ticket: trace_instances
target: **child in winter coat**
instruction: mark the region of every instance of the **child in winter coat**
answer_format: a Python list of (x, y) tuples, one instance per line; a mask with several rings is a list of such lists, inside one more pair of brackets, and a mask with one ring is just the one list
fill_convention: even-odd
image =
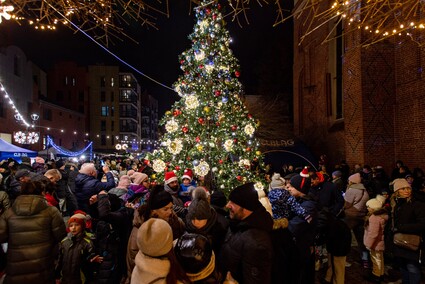
[(373, 264), (372, 273), (368, 280), (373, 282), (378, 283), (382, 280), (384, 273), (384, 250), (385, 246), (384, 241), (384, 232), (385, 226), (389, 218), (387, 210), (383, 206), (382, 201), (378, 198), (374, 198), (367, 201), (366, 206), (368, 210), (368, 214), (366, 218), (365, 223), (364, 244), (366, 248), (370, 251), (370, 256)]
[(56, 270), (57, 279), (61, 278), (60, 283), (64, 284), (68, 283), (72, 284), (87, 283), (92, 283), (93, 279), (93, 268), (90, 264), (94, 262), (101, 263), (104, 258), (94, 254), (94, 246), (90, 237), (85, 231), (86, 223), (86, 215), (79, 213), (72, 216), (68, 221), (68, 228), (69, 232), (68, 236), (64, 238), (60, 244), (59, 251), (59, 258)]
[(180, 199), (185, 203), (191, 200), (191, 196), (190, 187), (197, 187), (197, 184), (195, 180), (193, 180), (193, 173), (191, 169), (188, 168), (184, 170), (184, 173), (182, 177), (182, 182), (180, 185), (180, 190), (178, 194)]

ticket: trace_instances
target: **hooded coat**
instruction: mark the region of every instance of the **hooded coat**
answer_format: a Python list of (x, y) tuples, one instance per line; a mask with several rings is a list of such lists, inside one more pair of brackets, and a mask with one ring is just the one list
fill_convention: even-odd
[(6, 275), (5, 283), (25, 283), (38, 284), (55, 283), (54, 266), (58, 244), (66, 235), (66, 227), (61, 215), (57, 208), (49, 206), (43, 196), (39, 195), (20, 195), (16, 200), (12, 207), (7, 210), (0, 218), (0, 243), (8, 243)]
[(107, 182), (102, 182), (95, 178), (95, 177), (80, 173), (76, 176), (75, 183), (76, 187), (75, 190), (75, 194), (78, 204), (78, 209), (79, 209), (85, 212), (89, 212), (89, 200), (91, 196), (97, 194), (103, 190), (107, 191), (110, 189), (115, 187), (115, 182), (112, 172), (106, 173)]
[(230, 271), (234, 279), (241, 283), (247, 284), (252, 283), (271, 283), (271, 273), (273, 249), (270, 236), (273, 226), (273, 221), (270, 215), (262, 205), (244, 220), (231, 220), (229, 229), (226, 236), (221, 252), (221, 257), (222, 271), (224, 276)]

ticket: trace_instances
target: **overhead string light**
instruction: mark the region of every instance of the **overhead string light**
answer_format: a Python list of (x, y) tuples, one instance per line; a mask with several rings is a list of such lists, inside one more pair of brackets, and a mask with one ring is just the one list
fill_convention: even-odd
[(7, 91), (5, 87), (1, 81), (0, 83), (0, 90), (3, 94), (3, 95), (7, 102), (8, 100), (8, 105), (12, 110), (15, 113), (14, 116), (20, 119), (17, 120), (21, 122), (27, 127), (31, 127), (30, 123), (28, 123), (22, 115), (21, 113), (16, 106), (10, 95)]

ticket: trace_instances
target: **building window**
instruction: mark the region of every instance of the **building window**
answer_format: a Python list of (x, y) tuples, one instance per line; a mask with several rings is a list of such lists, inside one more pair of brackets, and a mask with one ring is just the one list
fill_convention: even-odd
[(64, 85), (67, 86), (69, 82), (68, 81), (68, 76), (65, 76), (64, 81)]
[(101, 135), (101, 145), (104, 146), (106, 145), (106, 136), (105, 135)]
[(0, 102), (0, 117), (6, 117), (3, 115), (5, 115), (3, 102)]
[(84, 101), (84, 91), (80, 91), (79, 94), (79, 101), (82, 102)]
[(114, 93), (112, 90), (111, 95), (111, 102), (114, 102)]
[(111, 107), (111, 116), (114, 116), (114, 107)]
[(109, 111), (109, 107), (107, 106), (102, 106), (101, 109), (101, 116), (108, 116)]
[(75, 86), (76, 84), (76, 80), (73, 76), (72, 81), (72, 86)]
[(114, 131), (114, 121), (111, 121), (111, 131)]
[(103, 75), (100, 79), (100, 85), (101, 87), (105, 87), (106, 83), (106, 79)]
[(114, 79), (115, 78), (111, 77), (111, 87), (115, 86), (114, 85)]
[(44, 109), (43, 114), (43, 119), (45, 120), (52, 121), (52, 111), (49, 109)]
[(103, 102), (107, 101), (106, 100), (106, 95), (105, 91), (101, 91), (100, 97), (100, 101)]
[(105, 120), (101, 120), (101, 127), (100, 125), (101, 131), (106, 131), (106, 121)]
[(337, 26), (336, 49), (336, 71), (337, 75), (336, 86), (336, 119), (340, 119), (343, 118), (343, 82), (342, 78), (343, 60), (343, 27), (341, 22), (339, 22)]
[(20, 59), (18, 55), (14, 55), (14, 75), (19, 76), (21, 76), (20, 63)]

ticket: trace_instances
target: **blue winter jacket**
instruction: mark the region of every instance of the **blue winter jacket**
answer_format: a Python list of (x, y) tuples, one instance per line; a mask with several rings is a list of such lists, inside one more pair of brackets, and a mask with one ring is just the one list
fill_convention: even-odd
[(95, 177), (80, 173), (76, 176), (75, 183), (76, 187), (75, 190), (75, 194), (77, 201), (78, 205), (78, 209), (82, 210), (85, 212), (89, 212), (89, 200), (91, 196), (97, 194), (103, 190), (108, 191), (116, 186), (114, 178), (111, 172), (106, 173), (107, 182), (102, 182), (95, 178)]

